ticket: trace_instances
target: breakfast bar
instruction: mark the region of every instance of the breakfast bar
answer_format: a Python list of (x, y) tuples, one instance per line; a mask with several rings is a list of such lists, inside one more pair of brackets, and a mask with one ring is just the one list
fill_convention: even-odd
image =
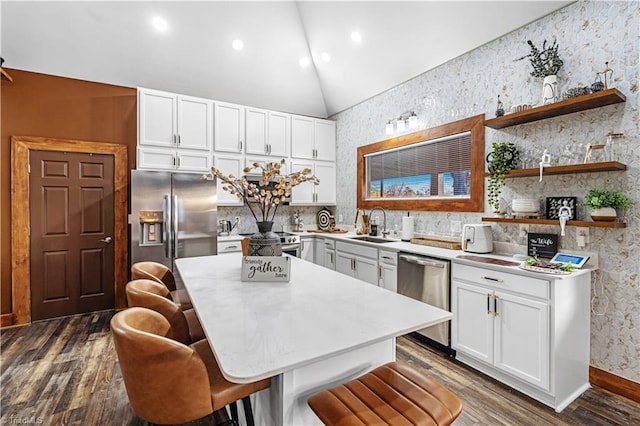
[(271, 388), (252, 396), (256, 424), (271, 425), (321, 424), (306, 404), (307, 398), (320, 390), (345, 382), (363, 374), (384, 363), (395, 360), (395, 338), (418, 329), (452, 319), (451, 313), (291, 256), (290, 282), (241, 282), (241, 254), (221, 255), (176, 259), (177, 269), (188, 292), (220, 368), (227, 380), (239, 383), (251, 382), (268, 377), (272, 378)]

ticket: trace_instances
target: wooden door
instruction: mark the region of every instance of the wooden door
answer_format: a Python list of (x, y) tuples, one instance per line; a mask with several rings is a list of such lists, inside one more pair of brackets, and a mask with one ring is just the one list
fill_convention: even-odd
[(29, 185), (30, 219), (31, 297), (32, 320), (42, 319), (114, 308), (114, 181), (114, 157), (110, 155), (33, 150), (30, 154), (30, 180)]

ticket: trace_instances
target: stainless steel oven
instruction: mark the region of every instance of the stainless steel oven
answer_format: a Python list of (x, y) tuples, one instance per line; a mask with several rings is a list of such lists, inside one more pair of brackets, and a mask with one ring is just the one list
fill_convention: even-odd
[(298, 235), (285, 232), (276, 232), (280, 237), (281, 245), (282, 249), (282, 253), (297, 257), (301, 257), (301, 247), (300, 238)]

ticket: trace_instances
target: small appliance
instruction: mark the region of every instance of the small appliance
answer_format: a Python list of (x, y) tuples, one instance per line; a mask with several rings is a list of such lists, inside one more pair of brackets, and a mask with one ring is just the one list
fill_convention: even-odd
[(492, 231), (490, 224), (463, 224), (462, 241), (462, 248), (464, 251), (476, 253), (490, 253), (493, 249)]

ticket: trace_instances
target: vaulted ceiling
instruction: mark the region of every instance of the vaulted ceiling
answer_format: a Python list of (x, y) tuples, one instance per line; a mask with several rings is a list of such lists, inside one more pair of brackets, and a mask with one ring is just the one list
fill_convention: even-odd
[[(326, 117), (348, 108), (571, 3), (567, 1), (297, 1), (101, 2), (5, 1), (0, 4), (1, 22), (1, 52), (6, 67), (132, 87), (145, 87), (299, 114)], [(164, 19), (165, 30), (154, 28), (155, 18)], [(243, 48), (236, 51), (232, 46), (233, 40), (242, 40)], [(309, 65), (303, 68), (299, 62), (305, 57), (310, 59)], [(354, 31), (362, 36), (359, 42), (352, 39)]]

